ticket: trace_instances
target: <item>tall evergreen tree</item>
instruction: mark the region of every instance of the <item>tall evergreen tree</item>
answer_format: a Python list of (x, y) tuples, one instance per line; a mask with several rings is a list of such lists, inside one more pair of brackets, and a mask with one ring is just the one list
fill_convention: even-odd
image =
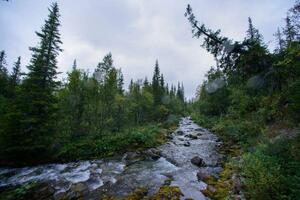
[(76, 70), (77, 68), (77, 61), (78, 60), (74, 59), (72, 67), (73, 70)]
[(117, 69), (117, 85), (119, 94), (123, 94), (124, 90), (123, 91), (124, 79), (121, 69)]
[(247, 37), (250, 41), (251, 42), (261, 42), (262, 40), (262, 36), (259, 32), (258, 29), (255, 28), (252, 22), (252, 20), (249, 16), (248, 18), (248, 29), (246, 33), (247, 33)]
[(20, 84), (21, 78), (21, 57), (18, 57), (16, 62), (14, 64), (13, 71), (11, 75), (11, 86), (14, 87)]
[(184, 91), (183, 84), (180, 84), (178, 81), (177, 91), (177, 95), (176, 93), (177, 98), (183, 102), (184, 100)]
[(6, 96), (8, 92), (7, 90), (8, 88), (7, 89), (8, 83), (8, 74), (6, 66), (7, 65), (6, 60), (6, 56), (5, 51), (1, 51), (0, 54), (0, 95), (4, 95)]
[(6, 60), (6, 54), (4, 50), (3, 49), (0, 53), (0, 73), (7, 73), (7, 72), (6, 63), (7, 65)]
[(159, 81), (161, 80), (160, 73), (159, 65), (157, 59), (156, 61), (154, 71), (153, 77), (152, 80), (152, 88), (154, 101), (154, 105), (159, 105), (161, 101), (161, 97), (160, 86), (161, 82)]
[(276, 39), (277, 46), (275, 50), (277, 53), (281, 52), (283, 50), (284, 46), (284, 41), (282, 37), (282, 33), (279, 28), (278, 28), (276, 33), (274, 35)]
[(60, 40), (60, 34), (58, 28), (60, 25), (58, 3), (53, 3), (48, 10), (49, 10), (48, 18), (45, 23), (40, 32), (36, 32), (36, 33), (40, 40), (37, 46), (29, 49), (32, 51), (32, 58), (28, 67), (29, 72), (21, 87), (21, 94), (22, 102), (21, 109), (24, 117), (21, 121), (22, 127), (22, 131), (21, 135), (18, 139), (20, 143), (20, 147), (23, 153), (27, 151), (29, 157), (33, 153), (41, 155), (41, 156), (49, 150), (49, 146), (54, 135), (55, 131), (55, 122), (56, 98), (54, 93), (59, 83), (56, 80), (57, 70), (57, 55), (63, 50), (59, 47), (62, 43)]
[(286, 38), (287, 44), (288, 45), (296, 39), (297, 32), (295, 27), (292, 22), (290, 17), (289, 15), (285, 18), (285, 22), (286, 24), (283, 32)]
[(99, 62), (95, 71), (96, 79), (99, 81), (97, 82), (103, 83), (107, 77), (109, 73), (109, 72), (113, 67), (113, 62), (112, 55), (111, 53), (107, 53), (109, 54), (105, 55), (102, 61), (103, 62)]

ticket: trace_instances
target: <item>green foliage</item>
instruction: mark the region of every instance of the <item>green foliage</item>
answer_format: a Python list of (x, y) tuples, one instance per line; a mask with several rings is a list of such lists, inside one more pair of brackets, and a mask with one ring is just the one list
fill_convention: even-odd
[[(216, 57), (219, 65), (207, 73), (207, 78), (199, 88), (197, 92), (197, 99), (189, 106), (193, 119), (201, 125), (210, 129), (219, 135), (228, 144), (237, 143), (243, 152), (241, 169), (246, 198), (251, 199), (298, 199), (300, 195), (300, 186), (299, 161), (300, 157), (299, 144), (300, 133), (293, 134), (293, 130), (297, 130), (300, 120), (300, 80), (300, 59), (299, 23), (300, 3), (297, 1), (285, 20), (286, 24), (283, 30), (283, 35), (278, 28), (276, 36), (279, 45), (272, 54), (263, 42), (262, 36), (254, 26), (250, 17), (246, 38), (241, 42), (233, 42), (227, 38), (220, 35), (220, 31), (212, 31), (203, 24), (199, 26), (190, 6), (187, 7), (186, 15), (192, 26), (194, 36), (204, 38), (203, 46)], [(226, 83), (219, 88), (220, 78)]]
[(108, 133), (102, 136), (102, 138), (84, 138), (65, 144), (63, 146), (59, 151), (56, 158), (64, 161), (71, 160), (78, 160), (88, 158), (103, 156), (110, 156), (116, 153), (142, 148), (147, 148), (154, 147), (161, 144), (164, 140), (165, 135), (163, 134), (161, 129), (157, 126), (153, 125), (147, 125), (145, 126), (137, 127), (133, 129), (124, 130), (123, 132), (116, 132), (113, 134)]
[(300, 164), (300, 155), (299, 151), (300, 139), (299, 135), (294, 139), (278, 139), (274, 142), (260, 146), (254, 153), (248, 153), (243, 156), (243, 165), (241, 166), (246, 188), (246, 194), (249, 199), (297, 199), (300, 194), (300, 183), (299, 185), (300, 175), (299, 170)]
[(299, 116), (300, 110), (300, 79), (298, 79), (289, 86), (288, 93), (288, 100), (290, 104), (288, 108), (288, 113), (289, 111), (290, 116), (292, 116), (292, 120), (299, 122), (300, 120), (300, 114)]

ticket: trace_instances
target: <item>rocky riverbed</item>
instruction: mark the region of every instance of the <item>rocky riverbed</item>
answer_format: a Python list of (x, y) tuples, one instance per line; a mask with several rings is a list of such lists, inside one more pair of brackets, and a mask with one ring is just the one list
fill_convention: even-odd
[(0, 168), (0, 192), (9, 188), (30, 183), (34, 183), (37, 185), (32, 192), (31, 197), (39, 199), (98, 199), (104, 196), (123, 197), (131, 193), (138, 188), (144, 188), (148, 190), (148, 195), (154, 194), (163, 185), (178, 186), (183, 194), (182, 199), (191, 198), (198, 200), (202, 200), (207, 198), (200, 192), (207, 187), (205, 180), (208, 176), (217, 176), (222, 169), (219, 165), (222, 156), (216, 152), (220, 143), (215, 135), (197, 125), (189, 118), (182, 118), (176, 131), (169, 135), (169, 142), (157, 148), (149, 149), (142, 152), (129, 152), (122, 156), (106, 159), (82, 161), (78, 162), (59, 164), (51, 164), (38, 166), (13, 169), (9, 168)]

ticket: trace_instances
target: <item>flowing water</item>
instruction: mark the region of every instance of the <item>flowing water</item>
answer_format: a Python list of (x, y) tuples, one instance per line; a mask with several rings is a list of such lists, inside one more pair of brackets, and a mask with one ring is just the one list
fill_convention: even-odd
[[(156, 192), (160, 186), (167, 183), (172, 186), (179, 186), (184, 196), (182, 199), (189, 198), (200, 200), (206, 199), (200, 190), (206, 188), (206, 182), (198, 181), (197, 174), (200, 171), (217, 176), (222, 169), (218, 165), (222, 155), (217, 154), (218, 139), (215, 135), (197, 125), (189, 118), (183, 118), (180, 122), (177, 130), (169, 136), (170, 138), (169, 142), (155, 149), (155, 152), (159, 152), (160, 156), (155, 158), (148, 157), (145, 158), (142, 154), (128, 153), (120, 157), (112, 158), (108, 159), (92, 160), (61, 164), (52, 164), (14, 169), (0, 168), (0, 188), (15, 186), (34, 181), (45, 183), (52, 188), (54, 194), (48, 199), (74, 198), (78, 197), (74, 193), (79, 192), (83, 193), (84, 199), (98, 199), (104, 194), (118, 197), (122, 197), (132, 192), (139, 187), (147, 188), (149, 196)], [(192, 164), (191, 159), (196, 156), (202, 158), (206, 164), (205, 167), (199, 167)]]

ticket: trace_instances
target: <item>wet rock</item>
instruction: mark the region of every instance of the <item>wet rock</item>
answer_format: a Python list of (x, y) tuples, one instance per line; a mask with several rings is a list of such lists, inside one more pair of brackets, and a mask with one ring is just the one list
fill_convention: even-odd
[(174, 138), (172, 134), (168, 134), (167, 137), (167, 139), (172, 140)]
[(172, 181), (174, 180), (171, 178), (169, 178), (165, 180), (163, 185), (166, 186), (170, 186)]
[(154, 160), (156, 160), (160, 158), (161, 156), (161, 151), (157, 149), (151, 148), (153, 149), (149, 149), (145, 151), (144, 150), (144, 154)]
[(125, 158), (126, 163), (129, 165), (141, 160), (142, 160), (142, 158), (140, 154), (136, 152), (128, 152)]
[(216, 142), (216, 147), (219, 148), (223, 147), (222, 146), (222, 143), (218, 142), (217, 144)]
[(185, 141), (183, 145), (187, 147), (189, 147), (191, 145), (190, 142), (186, 141), (186, 143)]
[(183, 141), (184, 141), (184, 138), (178, 138), (178, 140)]
[(204, 163), (203, 159), (198, 156), (196, 156), (191, 159), (191, 163), (199, 167), (203, 167), (206, 166), (205, 161)]
[(205, 130), (201, 128), (197, 128), (193, 130), (197, 131), (201, 131), (201, 132), (205, 131)]
[(242, 188), (242, 184), (240, 179), (237, 174), (233, 174), (232, 178), (233, 186), (233, 190), (235, 194), (239, 194)]
[(184, 137), (186, 137), (192, 139), (198, 139), (197, 135), (191, 134), (189, 134)]
[(200, 171), (197, 173), (197, 177), (199, 181), (202, 181), (207, 182), (210, 178), (211, 176), (207, 173)]
[(184, 132), (182, 130), (178, 130), (176, 133), (179, 135), (184, 135)]
[(56, 200), (66, 200), (68, 197), (66, 192), (60, 192), (56, 194), (55, 193), (54, 198)]
[(46, 200), (51, 199), (55, 192), (55, 189), (49, 184), (45, 182), (44, 183), (40, 183), (34, 186), (30, 189), (27, 192), (24, 197), (25, 199), (40, 200)]
[(217, 191), (215, 187), (210, 185), (208, 185), (207, 188), (207, 190), (211, 192), (211, 193), (215, 193)]
[(68, 189), (67, 195), (68, 199), (78, 199), (84, 197), (84, 195), (88, 193), (88, 188), (85, 184), (80, 182), (80, 183), (73, 184), (69, 190)]

